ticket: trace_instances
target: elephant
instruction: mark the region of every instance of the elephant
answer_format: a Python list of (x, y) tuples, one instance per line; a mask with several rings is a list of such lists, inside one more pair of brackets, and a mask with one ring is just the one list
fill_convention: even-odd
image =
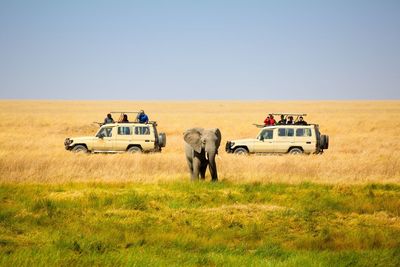
[(213, 182), (218, 181), (218, 177), (216, 163), (215, 158), (218, 153), (218, 149), (220, 145), (221, 141), (221, 131), (217, 128), (212, 129), (196, 128), (192, 128), (184, 131), (185, 149), (186, 157), (192, 181), (198, 180), (200, 174), (200, 177), (203, 181), (205, 178), (205, 173), (208, 165), (212, 180)]

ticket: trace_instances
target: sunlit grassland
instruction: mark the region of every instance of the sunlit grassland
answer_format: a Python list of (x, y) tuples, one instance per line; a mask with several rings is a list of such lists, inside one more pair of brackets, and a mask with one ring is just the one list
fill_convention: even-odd
[(259, 183), (237, 184), (223, 182), (218, 184), (174, 182), (170, 183), (142, 184), (123, 183), (117, 184), (92, 183), (16, 185), (4, 185), (0, 189), (0, 265), (9, 266), (34, 265), (100, 265), (104, 266), (127, 265), (149, 266), (170, 265), (204, 265), (323, 266), (400, 266), (400, 186), (392, 184), (344, 185), (324, 185), (309, 183), (293, 185), (274, 183)]
[[(207, 101), (185, 102), (70, 101), (0, 101), (0, 182), (19, 182), (60, 183), (74, 181), (84, 182), (93, 181), (116, 182), (138, 181), (143, 182), (170, 181), (181, 181), (189, 178), (183, 154), (183, 145), (182, 132), (191, 127), (219, 127), (223, 138), (217, 161), (220, 179), (233, 182), (279, 182), (296, 183), (306, 181), (329, 183), (400, 182), (400, 144), (398, 140), (400, 125), (400, 101), (351, 101), (273, 102)], [(152, 119), (158, 121), (160, 131), (167, 133), (167, 146), (161, 154), (150, 154), (137, 157), (132, 155), (75, 155), (64, 150), (63, 141), (67, 137), (94, 135), (99, 127), (92, 121), (101, 121), (109, 110), (138, 110), (142, 107)], [(238, 157), (225, 153), (224, 146), (227, 140), (255, 137), (259, 130), (251, 123), (261, 123), (268, 112), (280, 112), (307, 112), (306, 121), (320, 124), (321, 132), (330, 136), (330, 148), (322, 155), (313, 155), (302, 157), (280, 156), (262, 156)]]

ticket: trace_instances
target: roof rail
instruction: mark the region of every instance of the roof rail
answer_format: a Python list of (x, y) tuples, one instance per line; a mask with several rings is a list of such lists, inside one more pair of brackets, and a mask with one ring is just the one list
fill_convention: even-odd
[(307, 116), (307, 114), (303, 113), (268, 113), (271, 115), (281, 115), (290, 116), (288, 115), (295, 116)]
[(110, 111), (112, 112), (108, 112), (111, 113), (138, 113), (141, 111)]

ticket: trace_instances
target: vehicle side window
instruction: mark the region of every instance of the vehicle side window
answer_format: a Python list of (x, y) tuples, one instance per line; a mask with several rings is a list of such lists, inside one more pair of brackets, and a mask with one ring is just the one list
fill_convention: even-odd
[(303, 137), (308, 137), (312, 135), (311, 133), (311, 129), (307, 128), (299, 128), (297, 129), (296, 130), (296, 136)]
[(138, 135), (148, 135), (150, 134), (150, 130), (149, 127), (145, 126), (146, 127), (140, 126), (136, 127), (135, 128), (135, 134)]
[(131, 129), (130, 127), (118, 127), (118, 135), (130, 135), (132, 134)]
[(263, 131), (262, 135), (263, 139), (273, 139), (273, 130), (267, 130)]
[(278, 136), (284, 137), (287, 136), (291, 137), (294, 136), (294, 129), (292, 128), (279, 128), (278, 131)]
[(102, 128), (98, 134), (97, 133), (97, 137), (101, 137), (99, 136), (102, 135), (105, 137), (112, 137), (112, 128), (110, 127), (106, 127), (108, 128)]
[(286, 136), (286, 128), (279, 128), (278, 131), (278, 136)]

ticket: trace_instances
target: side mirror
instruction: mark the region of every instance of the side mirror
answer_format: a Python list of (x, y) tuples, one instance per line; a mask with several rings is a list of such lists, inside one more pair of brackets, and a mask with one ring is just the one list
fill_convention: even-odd
[(106, 136), (102, 133), (101, 133), (97, 136), (101, 139), (102, 139)]
[(260, 135), (259, 139), (260, 141), (264, 141), (264, 139), (263, 135)]

